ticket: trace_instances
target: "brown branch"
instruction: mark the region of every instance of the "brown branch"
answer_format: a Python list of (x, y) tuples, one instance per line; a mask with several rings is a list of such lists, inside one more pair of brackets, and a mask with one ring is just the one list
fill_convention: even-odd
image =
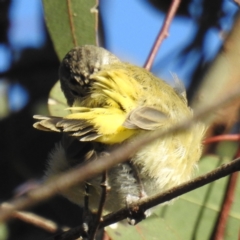
[(215, 142), (226, 141), (240, 141), (240, 134), (226, 134), (222, 135), (210, 137), (204, 140), (204, 144), (215, 143)]
[(157, 37), (149, 55), (143, 67), (149, 71), (151, 70), (154, 60), (161, 45), (164, 39), (168, 37), (169, 33), (168, 33), (170, 26), (171, 23), (180, 4), (181, 0), (172, 0), (172, 2), (168, 12), (165, 18), (164, 23)]
[(67, 0), (67, 6), (69, 19), (71, 32), (72, 33), (73, 43), (75, 47), (78, 46), (77, 38), (76, 37), (74, 23), (73, 19), (73, 15), (72, 11), (71, 2), (73, 0)]
[(234, 1), (240, 8), (240, 0), (234, 0)]
[(211, 114), (215, 112), (219, 107), (224, 105), (234, 99), (240, 95), (240, 87), (235, 86), (234, 90), (226, 96), (219, 98), (209, 106), (204, 109), (201, 109), (196, 112), (194, 117), (184, 120), (173, 126), (169, 130), (162, 129), (152, 132), (147, 132), (128, 141), (124, 142), (117, 148), (111, 151), (110, 154), (102, 156), (93, 161), (89, 161), (80, 167), (70, 170), (66, 173), (59, 174), (59, 176), (54, 179), (31, 191), (27, 194), (25, 196), (14, 199), (9, 202), (12, 206), (11, 209), (5, 210), (0, 210), (0, 221), (6, 220), (11, 217), (13, 212), (17, 210), (21, 210), (36, 204), (52, 197), (60, 192), (62, 192), (77, 184), (98, 174), (132, 157), (136, 151), (140, 149), (143, 146), (150, 143), (152, 141), (163, 137), (176, 131), (184, 131), (194, 124), (194, 122), (207, 117)]
[[(240, 158), (237, 159), (227, 164), (224, 164), (216, 169), (206, 174), (194, 179), (180, 185), (171, 189), (160, 194), (157, 194), (151, 197), (141, 199), (135, 203), (129, 205), (128, 207), (120, 209), (119, 211), (104, 216), (102, 224), (100, 223), (99, 229), (122, 220), (128, 217), (129, 213), (129, 208), (132, 209), (136, 207), (136, 206), (144, 210), (146, 210), (164, 202), (169, 201), (188, 192), (201, 187), (226, 176), (232, 173), (240, 170)], [(58, 239), (64, 240), (69, 239), (67, 240), (72, 240), (71, 235), (75, 236), (78, 231), (81, 235), (81, 228), (77, 227), (70, 230), (68, 232), (62, 233), (58, 235), (62, 237)], [(69, 238), (65, 238), (66, 235)]]
[[(60, 230), (63, 231), (65, 231), (69, 229), (69, 228), (60, 229), (57, 224), (53, 222), (54, 221), (42, 217), (32, 213), (28, 212), (15, 211), (12, 213), (12, 217), (14, 218), (30, 224), (43, 229), (44, 230), (51, 233), (55, 233)], [(6, 210), (12, 207), (10, 204), (6, 203), (2, 203), (1, 205), (1, 209), (5, 209)]]
[(102, 191), (100, 200), (97, 214), (94, 220), (94, 222), (93, 227), (89, 230), (91, 230), (90, 235), (90, 236), (89, 240), (94, 240), (98, 229), (101, 221), (102, 219), (102, 215), (106, 199), (109, 188), (107, 176), (107, 171), (104, 171), (102, 175), (102, 181), (101, 183)]
[(207, 184), (229, 175), (234, 172), (240, 171), (240, 158), (239, 158), (227, 164), (224, 164), (216, 169), (206, 174), (194, 179), (180, 185), (162, 193), (154, 195), (154, 196), (142, 199), (140, 199), (137, 203), (131, 204), (128, 208), (124, 208), (114, 213), (111, 213), (104, 217), (104, 221), (100, 226), (101, 228), (122, 220), (126, 218), (129, 212), (129, 208), (135, 208), (136, 206), (142, 208), (146, 210), (167, 201), (169, 201), (175, 198), (193, 190), (201, 187)]

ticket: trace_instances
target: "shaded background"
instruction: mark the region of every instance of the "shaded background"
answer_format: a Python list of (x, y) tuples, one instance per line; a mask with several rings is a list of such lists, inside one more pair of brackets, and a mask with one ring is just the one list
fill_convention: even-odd
[[(41, 1), (37, 0), (30, 1), (24, 0), (0, 1), (0, 150), (0, 200), (4, 201), (15, 195), (14, 191), (21, 184), (30, 179), (40, 179), (43, 174), (48, 153), (60, 138), (59, 134), (41, 132), (32, 128), (33, 120), (31, 116), (47, 110), (47, 100), (49, 91), (58, 78), (58, 71), (59, 61), (54, 51), (53, 46), (45, 26)], [(220, 48), (226, 34), (231, 28), (237, 8), (233, 1), (225, 0), (216, 0), (212, 1), (202, 0), (185, 0), (181, 6), (170, 30), (170, 36), (164, 43), (159, 52), (153, 68), (154, 73), (166, 80), (172, 81), (171, 72), (176, 72), (188, 88), (190, 97), (193, 93), (198, 82), (202, 76)], [(146, 59), (164, 18), (164, 14), (169, 6), (169, 1), (137, 0), (130, 1), (126, 0), (118, 1), (106, 0), (100, 7), (105, 35), (103, 41), (106, 47), (123, 60), (142, 66)], [(74, 226), (79, 222), (80, 216), (79, 208), (60, 197), (32, 209), (33, 211), (50, 218), (61, 224)], [(39, 229), (18, 221), (10, 221), (9, 226), (9, 239), (42, 239), (50, 235)]]

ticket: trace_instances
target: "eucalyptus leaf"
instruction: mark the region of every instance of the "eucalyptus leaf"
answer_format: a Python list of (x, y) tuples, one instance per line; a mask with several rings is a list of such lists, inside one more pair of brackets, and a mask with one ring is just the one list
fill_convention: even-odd
[(97, 7), (98, 1), (96, 0), (68, 0), (64, 1), (54, 0), (43, 0), (45, 16), (45, 20), (50, 34), (56, 51), (58, 56), (60, 60), (64, 57), (69, 50), (76, 46), (88, 44), (96, 45), (96, 32), (98, 19), (98, 11)]
[(147, 219), (148, 220), (143, 221), (137, 225), (135, 226), (130, 226), (126, 223), (118, 223), (110, 226), (106, 228), (107, 233), (108, 233), (112, 240), (121, 240), (126, 239), (130, 240), (143, 239), (160, 240), (158, 239), (170, 240), (179, 239), (175, 232), (169, 228), (168, 224), (164, 219), (160, 218), (154, 214)]
[[(128, 239), (153, 239), (164, 240), (168, 239), (175, 240), (195, 240), (210, 239), (218, 215), (220, 211), (222, 201), (226, 188), (228, 177), (226, 177), (183, 195), (168, 205), (163, 205), (158, 207), (154, 215), (135, 226), (125, 226), (121, 224), (116, 228), (109, 227), (105, 229), (113, 240)], [(240, 211), (239, 207), (240, 203), (240, 179), (238, 179), (238, 186), (235, 193), (235, 198), (228, 219), (224, 239), (226, 240), (237, 239), (240, 221)], [(222, 158), (213, 155), (205, 157), (200, 161), (199, 166), (198, 175), (206, 174), (222, 164), (230, 161), (232, 159), (226, 157)], [(222, 145), (222, 147), (228, 148), (230, 144)]]
[(55, 116), (63, 117), (71, 113), (70, 110), (67, 109), (68, 107), (65, 96), (64, 95), (61, 89), (60, 82), (61, 81), (57, 81), (57, 82), (53, 87), (50, 92), (48, 102), (48, 107), (50, 115)]

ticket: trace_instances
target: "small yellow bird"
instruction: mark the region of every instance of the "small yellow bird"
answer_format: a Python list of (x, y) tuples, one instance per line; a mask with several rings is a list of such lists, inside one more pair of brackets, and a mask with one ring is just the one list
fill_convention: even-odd
[[(61, 64), (59, 72), (62, 89), (72, 112), (65, 117), (57, 117), (33, 116), (40, 121), (35, 123), (34, 127), (41, 130), (50, 131), (64, 132), (63, 140), (56, 147), (50, 155), (48, 168), (46, 172), (47, 178), (51, 178), (59, 173), (64, 171), (107, 152), (114, 146), (143, 132), (170, 128), (181, 120), (192, 116), (192, 111), (188, 106), (184, 88), (181, 83), (177, 82), (174, 88), (144, 69), (130, 64), (121, 62), (117, 57), (102, 48), (87, 45), (80, 47), (76, 47), (67, 54)], [(201, 156), (203, 135), (205, 131), (205, 126), (199, 122), (184, 131), (175, 132), (154, 141), (140, 149), (129, 161), (118, 165), (108, 171), (108, 181), (111, 189), (108, 194), (104, 210), (108, 212), (115, 211), (126, 205), (126, 200), (130, 194), (137, 199), (159, 193), (178, 185), (190, 179), (197, 162)], [(101, 191), (101, 175), (88, 181), (89, 191), (89, 207), (94, 211), (98, 208)], [(82, 206), (84, 205), (85, 183), (82, 183), (62, 193), (72, 201)]]

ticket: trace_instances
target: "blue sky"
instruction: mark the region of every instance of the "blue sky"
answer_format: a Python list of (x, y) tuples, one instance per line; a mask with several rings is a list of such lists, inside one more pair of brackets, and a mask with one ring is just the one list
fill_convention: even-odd
[[(153, 43), (164, 20), (165, 16), (155, 9), (147, 4), (144, 4), (144, 1), (134, 0), (129, 1), (127, 0), (104, 0), (103, 16), (107, 16), (106, 25), (108, 36), (109, 49), (123, 60), (132, 62), (140, 66), (144, 64)], [(179, 53), (179, 49), (191, 41), (196, 28), (196, 23), (186, 18), (176, 17), (170, 27), (169, 37), (163, 42), (155, 62), (157, 66), (153, 66), (152, 71), (165, 80), (172, 80), (171, 72), (175, 72), (179, 77), (187, 86), (189, 79), (189, 73), (195, 65), (198, 57), (198, 53), (192, 54), (191, 58), (187, 61), (185, 66), (178, 62), (176, 58)], [(219, 32), (215, 29), (213, 29), (208, 32), (204, 48), (204, 53), (207, 60), (212, 59), (218, 51), (222, 43)], [(225, 30), (230, 30), (232, 23), (232, 18), (231, 18), (237, 9), (233, 2), (226, 0), (224, 2), (224, 7), (228, 15), (222, 22), (222, 28)], [(199, 15), (201, 12), (199, 9)], [(195, 1), (201, 2), (200, 0)]]
[[(45, 40), (45, 36), (43, 30), (43, 19), (42, 21), (43, 12), (42, 5), (40, 0), (34, 0), (30, 1), (24, 0), (13, 0), (11, 5), (9, 14), (10, 20), (10, 28), (8, 34), (9, 41), (11, 46), (14, 50), (19, 51), (27, 47), (40, 47), (44, 44)], [(0, 44), (0, 71), (6, 71), (10, 66), (10, 61), (11, 57), (9, 49), (4, 46)]]
[[(104, 4), (102, 8), (102, 12), (105, 17), (106, 29), (108, 41), (108, 49), (125, 61), (131, 62), (139, 66), (143, 65), (162, 24), (165, 16), (142, 1), (136, 0), (104, 0)], [(182, 64), (177, 57), (182, 46), (190, 42), (195, 31), (196, 27), (195, 23), (189, 19), (177, 17), (173, 22), (170, 29), (170, 34), (161, 47), (157, 57), (155, 66), (153, 66), (153, 72), (162, 78), (168, 81), (172, 79), (171, 72), (176, 73), (180, 79), (184, 81), (185, 85), (188, 85), (189, 77), (190, 73), (195, 65), (199, 56), (197, 52), (193, 54)], [(43, 10), (41, 0), (13, 0), (10, 12), (11, 27), (8, 35), (11, 47), (19, 53), (26, 47), (41, 47), (45, 41), (45, 36), (43, 30)], [(211, 59), (214, 57), (222, 43), (219, 32), (215, 29), (211, 29), (208, 33), (204, 46), (204, 52), (207, 60)], [(27, 101), (27, 93), (22, 89), (20, 85), (9, 86), (10, 102), (11, 108), (17, 110), (21, 108)], [(230, 0), (224, 0), (224, 7), (228, 15), (222, 22), (222, 29), (229, 30), (232, 23), (232, 17), (237, 8)], [(6, 71), (10, 66), (11, 52), (4, 46), (0, 44), (0, 71)], [(4, 83), (3, 79), (0, 83), (0, 88)]]

